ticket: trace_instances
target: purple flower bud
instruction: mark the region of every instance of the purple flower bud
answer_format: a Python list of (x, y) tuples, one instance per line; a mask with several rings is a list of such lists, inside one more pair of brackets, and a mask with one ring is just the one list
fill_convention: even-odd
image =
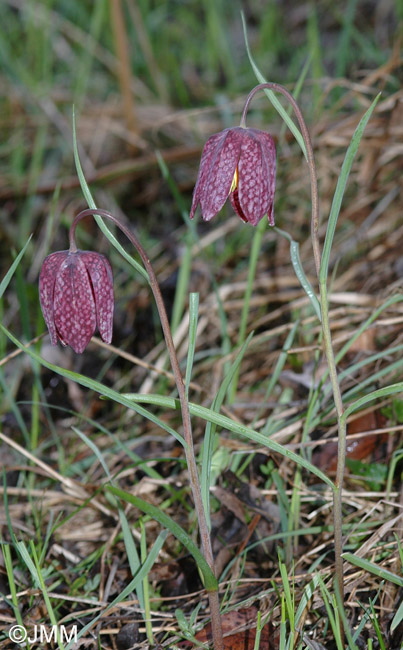
[(44, 318), (48, 328), (52, 344), (56, 345), (59, 339), (64, 346), (70, 345), (76, 353), (82, 353), (89, 342), (97, 326), (103, 342), (111, 343), (112, 335), (114, 302), (112, 270), (108, 261), (102, 254), (77, 250), (76, 252), (62, 251), (51, 254), (44, 260), (40, 274), (39, 285), (40, 302)]
[(220, 211), (229, 196), (234, 209), (243, 221), (256, 226), (266, 213), (270, 224), (274, 226), (273, 206), (276, 172), (276, 153), (273, 138), (267, 133), (253, 128), (233, 127), (213, 135), (207, 141), (202, 153), (199, 172), (193, 196), (190, 218), (194, 216), (197, 206), (200, 203), (203, 220), (209, 221)]

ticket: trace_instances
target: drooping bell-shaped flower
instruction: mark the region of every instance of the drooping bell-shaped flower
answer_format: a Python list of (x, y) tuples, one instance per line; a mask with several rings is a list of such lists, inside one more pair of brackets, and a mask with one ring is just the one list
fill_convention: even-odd
[(82, 353), (93, 335), (97, 326), (103, 342), (111, 343), (112, 335), (114, 302), (112, 270), (108, 261), (102, 254), (78, 250), (72, 251), (65, 250), (51, 254), (44, 260), (40, 274), (39, 285), (40, 302), (44, 318), (48, 328), (52, 344), (56, 345), (59, 340), (64, 346), (70, 345), (76, 353)]
[(194, 191), (190, 217), (192, 219), (200, 202), (202, 216), (207, 222), (220, 211), (229, 196), (235, 211), (244, 222), (249, 222), (255, 227), (266, 213), (270, 224), (274, 225), (273, 207), (276, 173), (276, 154), (274, 141), (270, 134), (260, 130), (241, 126), (227, 129), (213, 135), (207, 140), (202, 153), (199, 172)]

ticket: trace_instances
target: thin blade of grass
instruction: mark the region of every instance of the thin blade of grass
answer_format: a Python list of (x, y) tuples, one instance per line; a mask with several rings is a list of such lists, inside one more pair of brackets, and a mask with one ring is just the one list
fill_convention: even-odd
[(101, 452), (95, 443), (76, 427), (72, 425), (72, 429), (81, 439), (93, 452), (97, 458), (101, 465), (106, 475), (110, 481), (112, 481), (112, 477), (110, 473), (107, 465), (103, 457)]
[(354, 402), (348, 406), (344, 412), (342, 417), (346, 420), (354, 411), (358, 410), (368, 403), (374, 400), (398, 393), (403, 393), (403, 382), (398, 382), (398, 383), (387, 386), (372, 392), (362, 397)]
[(346, 552), (342, 554), (342, 558), (351, 564), (360, 568), (381, 578), (399, 586), (403, 588), (403, 577), (395, 574), (390, 571), (367, 560), (363, 558), (357, 556), (350, 552)]
[(188, 291), (192, 260), (192, 250), (193, 244), (199, 240), (195, 221), (189, 219), (189, 209), (171, 173), (160, 152), (157, 149), (156, 155), (162, 176), (167, 183), (185, 224), (187, 232), (184, 238), (184, 250), (181, 259), (176, 286), (174, 300), (172, 309), (171, 326), (172, 332), (175, 333), (183, 314)]
[[(89, 208), (96, 210), (97, 207), (85, 178), (82, 168), (79, 156), (76, 132), (75, 113), (73, 106), (73, 114), (72, 118), (73, 130), (73, 145), (74, 157), (77, 174), (84, 197), (88, 204)], [(97, 215), (93, 216), (102, 232), (123, 257), (148, 281), (149, 280), (148, 275), (143, 266), (136, 261), (121, 245), (113, 234), (106, 225), (101, 217)]]
[[(146, 560), (136, 575), (111, 603), (77, 633), (77, 640), (87, 633), (97, 622), (103, 616), (114, 607), (125, 599), (129, 594), (133, 592), (148, 573), (152, 567), (163, 545), (168, 534), (167, 531), (162, 531), (159, 535), (150, 551)], [(72, 650), (75, 639), (67, 645), (65, 650)]]
[(129, 400), (123, 395), (104, 385), (83, 375), (66, 369), (48, 362), (37, 353), (30, 348), (25, 346), (17, 339), (0, 323), (0, 328), (10, 339), (14, 344), (42, 365), (50, 370), (79, 384), (93, 390), (101, 395), (119, 403), (135, 411), (145, 418), (150, 420), (172, 435), (185, 447), (186, 443), (182, 436), (159, 418), (148, 411), (134, 404), (133, 400)]
[[(137, 549), (131, 529), (126, 516), (122, 508), (119, 508), (119, 515), (126, 552), (129, 563), (131, 573), (133, 578), (135, 577), (140, 569), (141, 564)], [(145, 604), (143, 588), (143, 583), (139, 582), (135, 588), (136, 593), (144, 618), (145, 616)]]
[[(35, 584), (41, 592), (45, 603), (50, 622), (53, 626), (57, 626), (57, 621), (54, 612), (46, 587), (36, 553), (34, 543), (31, 539), (30, 545), (30, 549), (33, 559), (32, 559), (24, 542), (17, 542), (17, 550), (29, 571)], [(56, 627), (59, 647), (64, 650), (64, 646), (59, 637), (59, 633)]]
[[(266, 88), (264, 91), (266, 95), (283, 120), (285, 122), (297, 141), (306, 159), (307, 159), (307, 154), (305, 144), (301, 132), (290, 117), (276, 96), (274, 92)], [(244, 13), (242, 11), (241, 16), (246, 49), (252, 68), (259, 83), (267, 83), (267, 81), (259, 69), (253, 58), (250, 50)]]
[[(147, 575), (145, 575), (142, 581), (142, 585), (144, 596), (144, 617), (146, 629), (147, 640), (151, 647), (154, 645), (151, 617), (150, 597), (149, 590), (149, 585)], [(146, 532), (143, 520), (141, 517), (140, 521), (141, 539), (140, 543), (141, 559), (144, 564), (147, 558), (147, 549)]]
[(0, 298), (2, 297), (12, 277), (15, 272), (17, 267), (21, 260), (32, 238), (32, 234), (31, 234), (23, 247), (11, 265), (9, 269), (2, 280), (0, 284)]
[(390, 628), (392, 632), (399, 626), (403, 619), (403, 601), (402, 601), (395, 615), (391, 623), (391, 627)]
[[(248, 318), (250, 310), (250, 304), (256, 272), (263, 236), (267, 226), (267, 219), (262, 219), (255, 230), (253, 236), (248, 265), (247, 283), (243, 299), (243, 304), (239, 326), (238, 335), (238, 345), (242, 345), (245, 340)], [(239, 366), (235, 373), (228, 394), (230, 404), (234, 401), (238, 385), (239, 371)]]
[(168, 530), (178, 539), (194, 558), (198, 567), (202, 574), (204, 579), (204, 584), (207, 591), (216, 591), (218, 587), (215, 576), (198, 547), (184, 530), (170, 517), (156, 506), (133, 495), (113, 486), (107, 486), (107, 489), (122, 500), (132, 504), (143, 512), (149, 515)]
[(185, 379), (185, 384), (186, 396), (188, 397), (193, 365), (195, 349), (197, 337), (198, 312), (199, 300), (199, 293), (191, 293), (189, 296), (189, 322), (188, 349)]
[[(213, 423), (221, 427), (264, 446), (296, 463), (315, 475), (333, 489), (334, 485), (331, 479), (318, 468), (308, 461), (259, 432), (258, 432), (219, 413), (216, 413), (210, 409), (191, 402), (189, 402), (189, 409), (191, 414)], [(170, 408), (180, 411), (180, 404), (178, 399), (156, 395), (151, 395), (133, 394), (125, 394), (126, 398), (140, 402), (153, 404)]]
[(344, 193), (352, 166), (354, 160), (366, 126), (380, 98), (380, 93), (379, 93), (361, 119), (355, 130), (345, 156), (337, 183), (329, 216), (327, 230), (322, 255), (319, 276), (320, 283), (326, 283), (328, 274), (329, 259), (338, 218), (340, 211)]
[[(214, 440), (216, 429), (216, 425), (211, 422), (207, 422), (204, 436), (201, 468), (201, 490), (203, 503), (209, 528), (210, 528), (210, 494), (211, 472), (211, 465), (214, 446)], [(224, 401), (226, 393), (232, 382), (234, 377), (238, 370), (245, 352), (254, 333), (251, 333), (241, 348), (235, 360), (227, 372), (216, 396), (211, 406), (211, 410), (218, 413)]]
[(287, 239), (290, 243), (290, 256), (294, 271), (302, 287), (310, 300), (315, 312), (318, 317), (319, 321), (321, 321), (321, 313), (319, 301), (311, 284), (305, 274), (299, 255), (299, 244), (286, 232), (276, 227), (273, 229), (279, 234)]

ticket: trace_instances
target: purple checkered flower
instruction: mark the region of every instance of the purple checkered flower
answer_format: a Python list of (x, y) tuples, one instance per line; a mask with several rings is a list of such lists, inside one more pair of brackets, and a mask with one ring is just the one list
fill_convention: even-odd
[(70, 345), (76, 353), (82, 353), (93, 335), (97, 326), (103, 342), (111, 343), (112, 335), (114, 302), (112, 270), (108, 261), (103, 255), (93, 252), (75, 250), (73, 251), (62, 251), (51, 254), (45, 259), (40, 273), (39, 288), (41, 307), (49, 332), (52, 344), (56, 345), (59, 340), (64, 346)]
[(258, 129), (241, 127), (228, 128), (210, 137), (205, 144), (202, 154), (199, 172), (193, 196), (190, 218), (194, 216), (197, 206), (200, 202), (202, 216), (204, 220), (209, 221), (220, 211), (229, 195), (233, 208), (242, 220), (256, 226), (266, 213), (270, 224), (274, 226), (273, 206), (276, 171), (276, 153), (273, 138), (267, 133)]

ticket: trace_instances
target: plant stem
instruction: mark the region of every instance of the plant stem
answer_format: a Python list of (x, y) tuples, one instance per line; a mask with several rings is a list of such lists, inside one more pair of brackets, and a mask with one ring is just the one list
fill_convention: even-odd
[[(306, 147), (311, 186), (312, 213), (311, 218), (311, 235), (316, 271), (319, 282), (320, 296), (321, 322), (323, 334), (323, 344), (327, 362), (338, 422), (338, 455), (335, 485), (333, 489), (334, 519), (334, 532), (336, 587), (343, 602), (344, 596), (343, 561), (341, 556), (343, 543), (342, 538), (342, 491), (345, 466), (346, 442), (346, 424), (343, 415), (344, 411), (333, 350), (328, 308), (327, 278), (322, 279), (320, 274), (321, 262), (321, 257), (318, 232), (319, 224), (319, 196), (316, 169), (310, 135), (301, 111), (297, 103), (290, 93), (281, 85), (274, 83), (263, 83), (256, 86), (250, 93), (245, 104), (241, 120), (241, 125), (245, 125), (246, 114), (251, 100), (255, 93), (260, 90), (269, 89), (280, 92), (291, 103), (296, 115)], [(343, 624), (341, 616), (341, 632), (343, 635)]]
[(311, 227), (311, 234), (316, 272), (319, 277), (320, 260), (321, 258), (318, 236), (319, 220), (319, 199), (316, 169), (314, 160), (313, 149), (308, 129), (300, 109), (296, 101), (289, 91), (278, 83), (267, 82), (258, 85), (250, 92), (246, 100), (241, 120), (241, 125), (245, 125), (246, 114), (251, 100), (258, 91), (266, 89), (276, 91), (284, 95), (294, 109), (306, 147), (307, 155), (307, 160), (310, 173), (312, 214)]
[[(338, 378), (332, 343), (328, 307), (327, 286), (325, 281), (320, 281), (320, 301), (322, 317), (322, 323), (323, 341), (334, 399), (337, 417), (338, 427), (338, 453), (335, 486), (333, 490), (334, 546), (335, 544), (335, 564), (336, 584), (340, 597), (344, 603), (344, 593), (343, 560), (341, 556), (343, 551), (342, 528), (342, 491), (345, 467), (346, 445), (346, 424), (343, 414), (344, 410)], [(341, 626), (342, 620), (340, 616)]]
[[(205, 513), (202, 500), (200, 484), (193, 443), (191, 420), (185, 388), (167, 314), (158, 281), (146, 251), (132, 232), (114, 216), (108, 212), (98, 209), (86, 209), (79, 213), (74, 219), (70, 229), (70, 245), (75, 244), (75, 229), (79, 220), (87, 216), (99, 215), (110, 220), (119, 227), (136, 249), (148, 274), (150, 286), (154, 296), (160, 319), (177, 388), (180, 403), (184, 438), (186, 443), (184, 447), (191, 488), (197, 516), (203, 554), (215, 576), (215, 569), (210, 537)], [(214, 650), (223, 650), (223, 642), (218, 591), (208, 591)]]

